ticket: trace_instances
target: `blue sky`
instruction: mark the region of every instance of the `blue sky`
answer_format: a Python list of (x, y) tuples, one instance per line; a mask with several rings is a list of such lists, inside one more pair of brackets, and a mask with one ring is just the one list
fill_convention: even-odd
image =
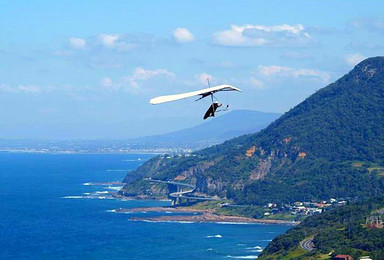
[(223, 103), (229, 103), (233, 109), (250, 109), (269, 112), (285, 112), (319, 89), (332, 82), (352, 69), (358, 62), (367, 57), (383, 55), (384, 47), (384, 1), (376, 1), (295, 1), (117, 1), (0, 1), (0, 138), (37, 138), (52, 139), (93, 138), (122, 138), (168, 132), (194, 125), (202, 122), (202, 115), (209, 105), (208, 101), (196, 102), (189, 100), (154, 106), (148, 103), (149, 99), (158, 95), (178, 93), (204, 88), (207, 76), (213, 84), (230, 83), (240, 88), (245, 92), (217, 95)]

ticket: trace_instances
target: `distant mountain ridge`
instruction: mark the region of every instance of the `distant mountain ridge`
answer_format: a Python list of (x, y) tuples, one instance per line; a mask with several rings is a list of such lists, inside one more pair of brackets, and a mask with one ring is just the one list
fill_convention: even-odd
[(189, 157), (158, 157), (154, 158), (135, 171), (127, 174), (125, 180), (128, 184), (121, 190), (121, 194), (130, 195), (140, 194), (156, 196), (159, 191), (154, 187), (140, 181), (145, 177), (167, 180), (177, 178), (195, 184), (199, 192), (234, 199), (236, 203), (251, 204), (263, 204), (267, 202), (275, 202), (279, 203), (310, 200), (328, 199), (332, 197), (367, 197), (384, 193), (384, 57), (374, 57), (366, 60), (357, 65), (353, 70), (335, 82), (320, 90), (295, 107), (258, 133), (242, 136), (223, 143), (194, 153)]
[(270, 113), (251, 110), (234, 110), (219, 116), (208, 120), (208, 121), (193, 127), (165, 134), (141, 137), (139, 138), (131, 139), (130, 142), (134, 141), (141, 145), (149, 144), (153, 146), (180, 146), (184, 147), (201, 146), (205, 147), (214, 144), (220, 143), (226, 140), (242, 135), (256, 132), (264, 128), (273, 121), (282, 115), (278, 113)]

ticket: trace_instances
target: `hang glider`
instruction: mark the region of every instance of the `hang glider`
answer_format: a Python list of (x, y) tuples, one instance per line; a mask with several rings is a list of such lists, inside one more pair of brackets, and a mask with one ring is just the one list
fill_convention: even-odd
[[(241, 92), (241, 90), (240, 89), (230, 85), (224, 84), (225, 85), (221, 85), (200, 90), (186, 93), (171, 95), (160, 96), (152, 99), (151, 98), (150, 103), (154, 105), (168, 102), (175, 101), (196, 96), (201, 96), (195, 101), (202, 99), (206, 97), (211, 96), (212, 104), (209, 108), (204, 117), (204, 119), (215, 116), (215, 113), (218, 107), (222, 106), (223, 105), (218, 102), (213, 101), (214, 97), (216, 99), (213, 94), (217, 92), (224, 91), (237, 91)], [(227, 105), (226, 109), (228, 109), (230, 105)]]
[(151, 98), (150, 103), (154, 105), (183, 99), (195, 96), (201, 96), (199, 99), (209, 96), (217, 92), (222, 91), (240, 91), (241, 93), (241, 90), (233, 86), (229, 85), (221, 85), (213, 87), (212, 87), (196, 91), (186, 93), (171, 95), (160, 96), (152, 99)]

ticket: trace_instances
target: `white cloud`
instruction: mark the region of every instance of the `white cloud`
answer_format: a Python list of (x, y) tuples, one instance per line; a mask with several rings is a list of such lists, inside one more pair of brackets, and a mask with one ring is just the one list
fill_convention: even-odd
[(260, 66), (258, 67), (258, 71), (262, 76), (269, 77), (274, 77), (278, 76), (283, 77), (293, 77), (295, 78), (302, 77), (317, 78), (323, 80), (324, 82), (328, 82), (330, 80), (330, 76), (328, 72), (317, 70), (303, 68), (297, 69), (298, 68), (285, 67), (274, 65), (270, 66)]
[(366, 29), (376, 31), (383, 31), (384, 29), (384, 21), (383, 19), (373, 18), (358, 18), (360, 19), (356, 19), (349, 22), (348, 27), (354, 29)]
[(345, 57), (345, 59), (346, 63), (350, 66), (354, 66), (356, 65), (365, 59), (366, 59), (366, 57), (358, 53), (354, 53), (356, 54), (350, 54)]
[(24, 85), (12, 86), (5, 84), (0, 84), (0, 94), (1, 92), (6, 93), (19, 93), (36, 94), (40, 94), (42, 91), (43, 90), (39, 87), (35, 85)]
[(230, 30), (215, 32), (212, 36), (213, 42), (218, 45), (229, 46), (272, 46), (276, 47), (285, 46), (305, 46), (312, 42), (311, 36), (306, 31), (303, 25), (299, 24), (295, 25), (290, 25), (286, 24), (271, 26), (246, 24), (241, 26), (235, 25), (231, 25)]
[(102, 45), (104, 45), (106, 47), (110, 48), (115, 46), (117, 42), (120, 38), (120, 36), (116, 34), (100, 34), (99, 37), (98, 37)]
[(18, 88), (21, 92), (34, 94), (38, 94), (42, 92), (41, 88), (35, 85), (19, 85)]
[(144, 69), (140, 67), (137, 67), (134, 71), (128, 78), (129, 81), (131, 86), (134, 87), (138, 87), (140, 81), (144, 81), (150, 79), (154, 77), (161, 76), (175, 77), (175, 74), (165, 69), (149, 70)]
[(188, 30), (185, 28), (176, 28), (173, 32), (173, 36), (176, 41), (181, 43), (185, 43), (194, 41), (195, 39), (194, 35)]
[(127, 35), (109, 34), (99, 34), (97, 38), (99, 43), (103, 47), (107, 49), (113, 49), (119, 51), (127, 51), (132, 49), (138, 47), (140, 40), (141, 39), (135, 39), (135, 37), (132, 38)]
[(175, 74), (165, 69), (150, 70), (144, 69), (138, 66), (129, 76), (125, 76), (120, 78), (116, 80), (112, 80), (111, 78), (107, 77), (102, 78), (100, 81), (101, 86), (105, 89), (114, 90), (124, 90), (128, 92), (133, 92), (137, 93), (143, 86), (140, 84), (148, 80), (157, 78), (158, 77), (165, 77), (172, 78), (176, 76)]
[(253, 77), (251, 77), (250, 82), (252, 86), (258, 89), (262, 89), (266, 88), (265, 83), (260, 80)]
[(228, 30), (214, 33), (213, 36), (213, 41), (215, 44), (227, 46), (261, 46), (265, 44), (266, 44), (266, 40), (262, 38), (250, 39), (246, 38), (248, 37), (243, 36), (243, 31), (239, 31), (232, 28), (232, 30)]
[(68, 40), (68, 42), (70, 47), (76, 49), (84, 49), (86, 46), (86, 41), (84, 39), (80, 38), (75, 38), (73, 37)]
[(206, 85), (208, 84), (208, 78), (211, 84), (215, 79), (212, 75), (211, 75), (207, 73), (203, 72), (205, 73), (201, 73), (197, 75), (195, 75), (195, 79), (200, 83)]
[(121, 67), (126, 63), (127, 58), (124, 54), (128, 54), (139, 55), (131, 51), (134, 50), (144, 50), (155, 49), (160, 45), (169, 42), (150, 34), (140, 33), (113, 34), (111, 33), (101, 33), (99, 34), (87, 36), (86, 40), (81, 38), (77, 38), (73, 37), (66, 40), (65, 48), (56, 50), (51, 53), (55, 56), (66, 58), (72, 62), (81, 63), (92, 68), (112, 68)]

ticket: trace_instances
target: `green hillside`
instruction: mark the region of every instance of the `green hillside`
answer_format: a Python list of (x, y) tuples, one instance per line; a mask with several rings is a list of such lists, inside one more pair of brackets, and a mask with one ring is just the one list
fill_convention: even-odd
[(141, 180), (145, 177), (167, 180), (176, 178), (196, 184), (198, 191), (212, 195), (224, 196), (244, 204), (263, 204), (267, 202), (279, 203), (317, 199), (328, 199), (332, 197), (363, 197), (380, 195), (384, 190), (384, 57), (374, 57), (366, 60), (357, 65), (352, 71), (335, 82), (320, 90), (288, 112), (259, 133), (239, 137), (216, 146), (199, 151), (189, 156), (177, 157), (161, 156), (151, 160), (135, 171), (128, 174), (125, 180), (128, 184), (122, 189), (121, 194), (132, 195), (140, 195), (148, 193), (151, 195), (164, 194), (164, 190), (151, 186)]
[[(351, 255), (356, 259), (363, 255), (368, 255), (375, 259), (384, 259), (384, 229), (367, 228), (366, 223), (367, 217), (375, 215), (382, 219), (384, 204), (384, 197), (377, 197), (369, 200), (351, 204), (330, 210), (322, 214), (305, 219), (300, 225), (275, 238), (263, 251), (258, 259), (330, 259), (330, 255), (345, 254)], [(306, 238), (313, 238), (315, 250), (308, 252), (301, 248), (300, 242)]]

